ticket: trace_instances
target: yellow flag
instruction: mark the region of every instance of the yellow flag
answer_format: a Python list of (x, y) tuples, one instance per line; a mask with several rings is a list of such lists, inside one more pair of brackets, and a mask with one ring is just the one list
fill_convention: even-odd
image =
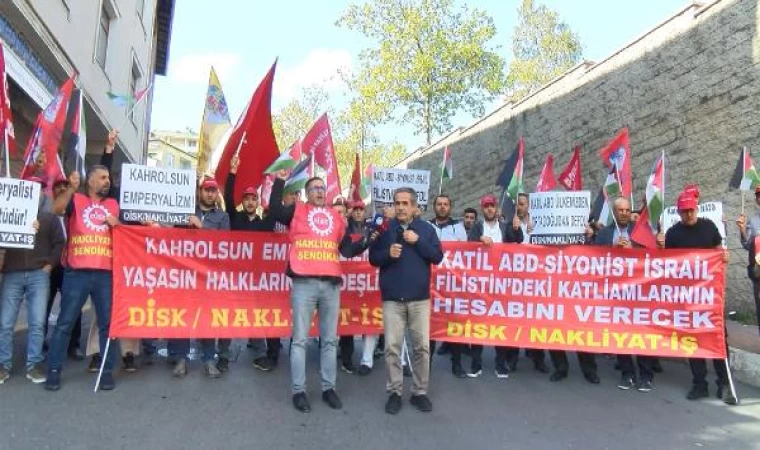
[(200, 132), (198, 149), (197, 174), (203, 174), (210, 169), (209, 164), (212, 152), (219, 144), (221, 139), (231, 126), (230, 118), (226, 100), (220, 83), (216, 74), (212, 66), (210, 72), (208, 90), (206, 95), (204, 112)]

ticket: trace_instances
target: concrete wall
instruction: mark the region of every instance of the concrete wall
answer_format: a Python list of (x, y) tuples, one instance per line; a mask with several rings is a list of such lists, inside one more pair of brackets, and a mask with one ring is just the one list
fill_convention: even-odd
[[(523, 135), (526, 146), (526, 188), (533, 190), (547, 153), (555, 154), (557, 174), (567, 162), (575, 145), (581, 145), (585, 188), (594, 191), (599, 188), (605, 173), (596, 152), (622, 127), (629, 127), (633, 159), (634, 187), (637, 198), (642, 193), (653, 162), (663, 149), (668, 159), (666, 201), (671, 205), (685, 182), (699, 182), (704, 201), (724, 201), (729, 228), (729, 245), (732, 251), (727, 287), (728, 308), (754, 314), (750, 283), (745, 276), (746, 252), (740, 249), (734, 220), (739, 212), (741, 194), (727, 188), (742, 145), (757, 149), (755, 162), (760, 164), (760, 87), (758, 19), (758, 0), (721, 0), (702, 6), (688, 6), (653, 30), (599, 63), (581, 64), (537, 93), (515, 105), (506, 105), (467, 128), (456, 131), (434, 146), (410, 154), (399, 166), (430, 169), (437, 175), (444, 145), (450, 145), (456, 178), (446, 182), (444, 191), (453, 195), (458, 213), (466, 206), (478, 207), (477, 200), (484, 193), (497, 191), (494, 183), (507, 157), (515, 147), (518, 137)], [(748, 211), (755, 213), (752, 196), (747, 194)], [(438, 192), (438, 178), (434, 176), (430, 192)]]

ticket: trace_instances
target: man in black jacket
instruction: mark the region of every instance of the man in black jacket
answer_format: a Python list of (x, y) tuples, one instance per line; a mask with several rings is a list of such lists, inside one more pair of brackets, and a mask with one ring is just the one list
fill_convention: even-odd
[[(26, 378), (36, 384), (46, 382), (46, 374), (42, 367), (44, 334), (46, 305), (49, 293), (50, 273), (55, 266), (60, 264), (61, 254), (65, 241), (62, 230), (55, 215), (40, 208), (37, 216), (35, 244), (33, 249), (7, 248), (2, 269), (3, 277), (0, 289), (0, 356), (0, 385), (9, 378), (11, 371), (14, 327), (16, 323), (21, 303), (26, 296), (28, 330), (27, 341)], [(28, 180), (43, 185), (42, 180), (35, 177)], [(45, 195), (40, 193), (40, 206)]]
[(423, 412), (432, 411), (432, 404), (427, 395), (429, 382), (430, 358), (429, 344), (430, 306), (430, 274), (431, 264), (439, 264), (443, 258), (441, 245), (432, 225), (414, 217), (417, 206), (417, 194), (412, 188), (400, 188), (394, 192), (395, 219), (391, 220), (388, 228), (370, 247), (369, 260), (372, 265), (380, 268), (379, 278), (383, 307), (386, 369), (387, 381), (386, 386), (389, 396), (384, 410), (389, 414), (397, 414), (402, 406), (403, 378), (401, 354), (405, 333), (408, 327), (412, 347), (413, 385), (410, 403)]
[[(475, 242), (481, 242), (487, 246), (497, 243), (522, 243), (523, 235), (520, 225), (520, 221), (515, 213), (511, 225), (499, 219), (496, 196), (492, 194), (487, 194), (480, 199), (483, 216), (483, 220), (474, 224), (468, 235), (468, 241)], [(519, 348), (503, 346), (498, 346), (494, 348), (496, 353), (495, 362), (495, 371), (497, 378), (506, 379), (509, 375), (509, 370), (506, 362), (511, 359), (517, 359)], [(472, 359), (470, 377), (479, 377), (482, 372), (482, 358), (483, 346), (472, 344), (471, 349)]]

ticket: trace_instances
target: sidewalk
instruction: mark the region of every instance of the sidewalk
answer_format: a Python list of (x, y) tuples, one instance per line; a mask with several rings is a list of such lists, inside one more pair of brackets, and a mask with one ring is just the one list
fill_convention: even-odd
[(735, 378), (741, 381), (751, 385), (760, 387), (760, 333), (757, 325), (743, 325), (735, 321), (727, 320), (726, 325), (728, 333), (728, 341), (731, 354), (731, 363), (732, 373)]

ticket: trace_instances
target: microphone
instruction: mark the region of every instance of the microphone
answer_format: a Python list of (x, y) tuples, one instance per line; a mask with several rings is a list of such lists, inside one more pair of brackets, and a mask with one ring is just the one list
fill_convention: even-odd
[(396, 243), (399, 244), (403, 244), (404, 242), (404, 236), (403, 238), (404, 233), (404, 229), (400, 226), (397, 228)]

